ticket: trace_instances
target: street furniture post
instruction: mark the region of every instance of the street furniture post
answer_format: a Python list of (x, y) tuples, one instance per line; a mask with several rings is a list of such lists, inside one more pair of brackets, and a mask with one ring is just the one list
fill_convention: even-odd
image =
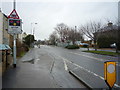
[(114, 61), (108, 61), (104, 62), (104, 77), (105, 81), (108, 86), (110, 90), (112, 89), (116, 81), (116, 62)]

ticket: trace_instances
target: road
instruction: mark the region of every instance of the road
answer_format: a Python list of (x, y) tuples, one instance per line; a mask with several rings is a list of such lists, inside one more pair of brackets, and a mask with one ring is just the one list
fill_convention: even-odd
[[(69, 72), (70, 70), (75, 72), (77, 75), (81, 75), (84, 79), (84, 80), (89, 82), (90, 80), (90, 83), (97, 81), (97, 78), (99, 78), (104, 81), (104, 61), (109, 60), (114, 60), (118, 62), (118, 57), (114, 57), (102, 55), (100, 55), (89, 53), (82, 52), (80, 49), (72, 50), (70, 50), (60, 47), (53, 46), (41, 45), (40, 49), (36, 46), (32, 49), (24, 56), (19, 60), (18, 60), (17, 64), (18, 64), (16, 69), (12, 69), (4, 75), (3, 80), (3, 87), (12, 88), (88, 88), (83, 83), (74, 77)], [(101, 84), (101, 83), (99, 82), (98, 86), (101, 88), (105, 88), (99, 85)], [(117, 76), (117, 85), (119, 80), (118, 79), (118, 73)], [(117, 67), (119, 66), (117, 63)], [(95, 86), (97, 85), (92, 84)], [(97, 87), (92, 87), (95, 88)], [(81, 69), (81, 73), (80, 71)]]
[[(54, 53), (50, 53), (52, 52), (52, 47), (46, 46), (41, 46), (41, 47), (40, 49), (36, 47), (34, 50), (34, 55), (36, 64), (35, 65), (40, 68), (42, 67), (43, 68), (47, 68), (50, 76), (52, 76), (56, 83), (58, 88), (86, 88), (86, 86), (85, 86), (75, 78), (71, 75), (70, 76), (69, 72), (64, 69), (66, 69), (64, 65), (64, 61), (59, 57), (57, 57)], [(46, 58), (45, 58), (47, 56), (44, 55), (47, 55), (51, 57), (51, 61)], [(45, 56), (45, 57), (41, 58), (43, 57), (41, 56)], [(43, 61), (41, 61), (41, 60), (45, 60)], [(44, 62), (46, 60), (48, 61)]]
[[(41, 46), (41, 48), (36, 48), (38, 47), (33, 48), (21, 58), (22, 59), (17, 60), (17, 67), (13, 69), (13, 68), (10, 69), (5, 72), (2, 79), (2, 84), (3, 88), (86, 88), (87, 90), (87, 87), (82, 83), (74, 77), (68, 72), (64, 66), (65, 64), (63, 60), (59, 57), (55, 56), (52, 52), (51, 54), (52, 49), (52, 47), (45, 46)], [(50, 49), (51, 51), (49, 51)]]
[[(79, 50), (70, 50), (59, 47), (44, 46), (40, 48), (44, 48), (45, 51), (48, 52), (54, 56), (57, 57), (61, 58), (61, 59), (67, 64), (63, 66), (66, 67), (66, 66), (70, 68), (67, 69), (71, 68), (69, 69), (75, 69), (80, 67), (81, 68), (87, 71), (89, 75), (90, 72), (91, 73), (95, 76), (94, 77), (98, 76), (100, 78), (103, 80), (104, 80), (104, 62), (110, 60), (116, 61), (118, 64), (118, 57), (107, 56), (105, 55), (100, 55), (89, 53), (81, 52), (80, 48)], [(119, 80), (120, 70), (119, 72), (120, 68), (120, 65), (117, 64), (117, 80), (115, 85), (118, 86), (118, 83), (120, 86), (120, 78)], [(69, 63), (75, 64), (74, 65), (73, 67), (69, 67)], [(119, 71), (118, 69), (119, 67)]]

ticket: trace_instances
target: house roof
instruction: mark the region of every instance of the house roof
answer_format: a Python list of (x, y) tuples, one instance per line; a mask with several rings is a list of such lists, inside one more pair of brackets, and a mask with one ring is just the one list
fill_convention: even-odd
[(111, 26), (107, 26), (101, 29), (105, 31), (110, 30), (117, 30), (118, 28), (118, 26), (117, 25), (113, 25)]

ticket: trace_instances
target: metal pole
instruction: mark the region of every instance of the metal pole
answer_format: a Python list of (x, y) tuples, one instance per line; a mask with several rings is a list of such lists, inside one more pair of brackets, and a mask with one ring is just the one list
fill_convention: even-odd
[[(31, 23), (31, 34), (32, 36), (32, 24), (34, 23)], [(31, 35), (30, 37), (30, 47), (32, 47), (31, 43)]]
[[(16, 68), (16, 34), (14, 34), (13, 37), (14, 41), (13, 39), (13, 67)], [(16, 9), (16, 0), (14, 0), (13, 5), (13, 9)]]
[(32, 34), (32, 24), (34, 23), (31, 23), (31, 36)]
[(35, 33), (35, 26), (33, 29), (33, 37)]
[(16, 9), (16, 0), (14, 0), (14, 4), (13, 2), (14, 6), (13, 4), (13, 9)]
[(13, 67), (16, 68), (16, 35), (15, 34), (13, 35), (14, 39), (13, 50)]

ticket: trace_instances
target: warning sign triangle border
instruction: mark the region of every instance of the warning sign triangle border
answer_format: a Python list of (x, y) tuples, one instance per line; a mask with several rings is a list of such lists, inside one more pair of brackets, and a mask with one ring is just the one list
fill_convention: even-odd
[[(20, 19), (17, 13), (15, 9), (13, 9), (13, 10), (8, 17), (9, 18), (16, 19)], [(14, 17), (9, 17), (11, 16), (14, 11), (16, 14), (16, 16), (18, 16), (18, 18)]]

